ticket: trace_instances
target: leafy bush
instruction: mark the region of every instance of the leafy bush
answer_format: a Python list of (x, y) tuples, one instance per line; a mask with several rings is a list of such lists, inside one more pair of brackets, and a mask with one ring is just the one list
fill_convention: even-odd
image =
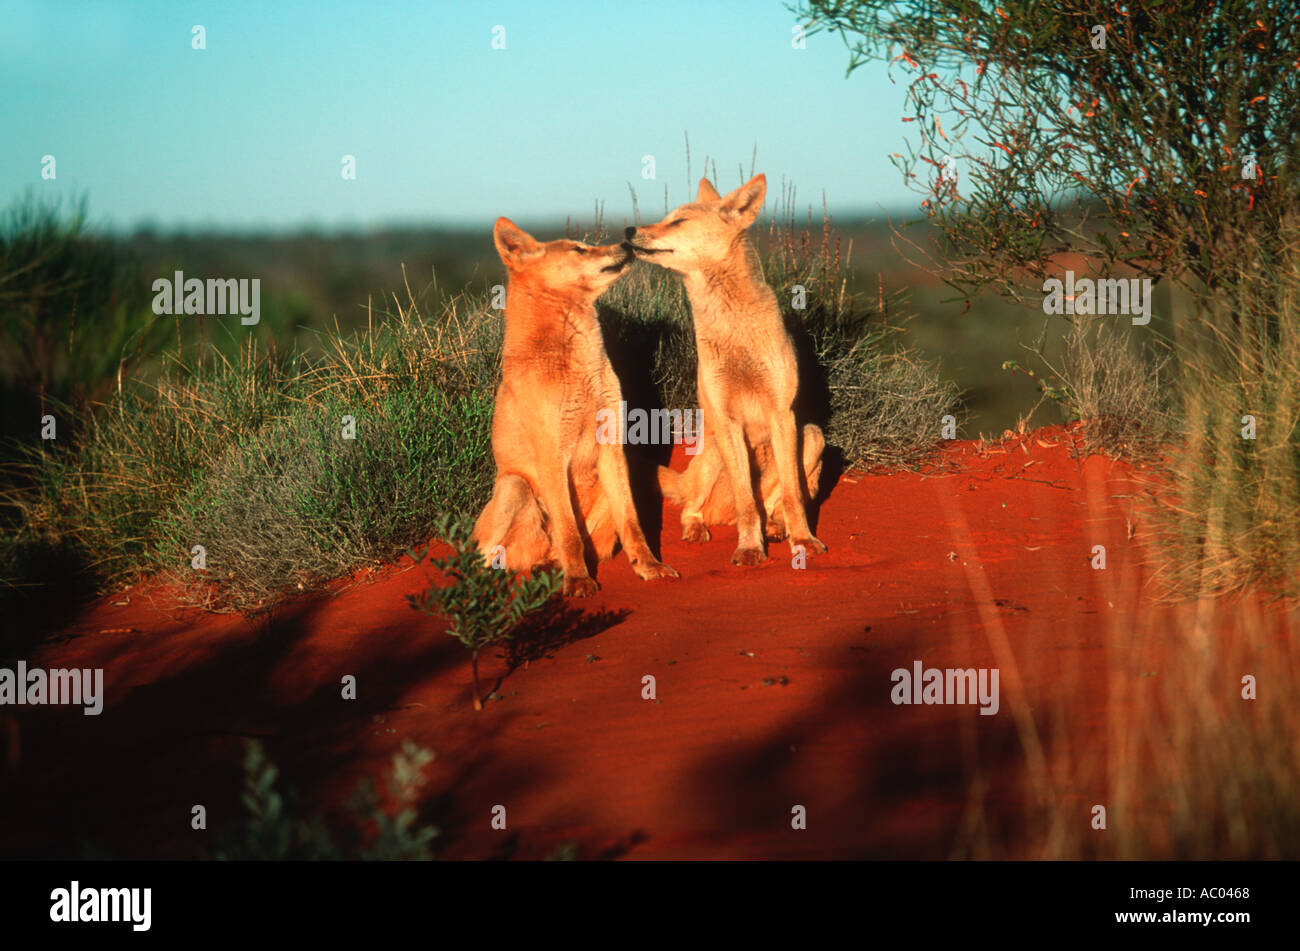
[(423, 767), (433, 760), (433, 754), (405, 740), (402, 749), (394, 754), (389, 786), (396, 811), (383, 809), (369, 779), (363, 781), (348, 806), (352, 821), (335, 840), (322, 816), (294, 817), (286, 799), (277, 789), (278, 770), (267, 758), (260, 742), (254, 740), (246, 743), (244, 791), (241, 797), (248, 816), (218, 833), (221, 841), (213, 856), (217, 860), (256, 861), (313, 860), (432, 860), (431, 842), (439, 835), (437, 828), (417, 825), (419, 791), (424, 784)]
[[(535, 571), (529, 576), (516, 577), (487, 563), (470, 538), (472, 527), (468, 520), (445, 517), (436, 526), (437, 535), (452, 544), (453, 555), (430, 561), (430, 565), (452, 581), (448, 586), (432, 586), (418, 596), (406, 596), (411, 607), (436, 618), (445, 618), (448, 623), (447, 632), (471, 652), (475, 711), (482, 710), (483, 706), (478, 676), (478, 657), (481, 650), (494, 644), (510, 640), (525, 618), (541, 610), (561, 589), (561, 576), (555, 571)], [(411, 553), (417, 562), (425, 560), (427, 550)]]
[[(34, 488), (11, 496), (26, 533), (14, 556), (25, 560), (44, 548), (70, 546), (99, 584), (121, 583), (148, 571), (161, 571), (182, 584), (192, 599), (215, 608), (253, 609), (271, 604), (284, 592), (391, 558), (424, 539), (439, 513), (473, 509), (485, 502), (491, 482), (489, 431), (500, 340), (485, 300), (454, 299), (434, 330), (424, 322), (414, 298), (360, 335), (328, 338), (329, 354), (316, 358), (265, 351), (251, 338), (236, 358), (184, 363), (176, 353), (166, 358), (155, 381), (134, 380), (87, 421), (80, 439), (30, 448), (23, 470)], [(201, 544), (209, 558), (206, 573), (190, 569), (190, 551)], [(355, 420), (355, 439), (343, 439), (343, 416)]]

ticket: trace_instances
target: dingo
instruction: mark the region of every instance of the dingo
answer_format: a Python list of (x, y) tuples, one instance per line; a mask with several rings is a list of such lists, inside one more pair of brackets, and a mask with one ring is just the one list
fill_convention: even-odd
[(605, 351), (593, 302), (622, 273), (633, 258), (621, 245), (592, 246), (565, 239), (541, 243), (503, 217), (496, 220), (494, 241), (508, 272), (502, 371), (492, 422), (492, 448), (497, 470), (493, 496), (479, 517), (472, 537), (490, 562), (501, 545), (507, 570), (522, 571), (557, 561), (564, 574), (563, 594), (583, 598), (599, 590), (586, 565), (588, 551), (601, 561), (611, 557), (616, 540), (621, 541), (639, 578), (678, 578), (678, 573), (655, 558), (648, 546), (633, 503), (623, 446), (597, 443), (597, 412), (620, 406), (621, 390)]
[(753, 566), (765, 559), (764, 532), (755, 500), (754, 469), (768, 520), (766, 536), (776, 541), (789, 534), (792, 550), (801, 546), (808, 552), (826, 552), (826, 546), (811, 533), (804, 503), (817, 495), (824, 441), (820, 429), (811, 423), (799, 431), (792, 410), (799, 382), (794, 347), (773, 292), (766, 283), (758, 257), (745, 232), (756, 219), (765, 197), (766, 179), (761, 174), (723, 198), (705, 178), (701, 180), (696, 201), (679, 207), (656, 225), (626, 229), (627, 244), (636, 254), (682, 275), (691, 302), (698, 353), (698, 390), (705, 428), (704, 448), (681, 477), (661, 468), (660, 483), (669, 499), (682, 501), (683, 539), (693, 543), (710, 539), (706, 524), (737, 521), (739, 541), (732, 563)]

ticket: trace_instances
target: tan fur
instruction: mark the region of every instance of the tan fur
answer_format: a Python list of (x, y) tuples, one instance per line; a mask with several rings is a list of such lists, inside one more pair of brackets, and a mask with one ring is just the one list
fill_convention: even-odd
[[(737, 517), (732, 487), (728, 479), (719, 477), (720, 473), (705, 466), (692, 464), (682, 474), (661, 465), (658, 470), (658, 484), (665, 498), (676, 505), (684, 505), (687, 498), (701, 498), (705, 500), (700, 507), (700, 520), (705, 535), (690, 540), (708, 541), (707, 526), (736, 524)], [(781, 506), (782, 495), (771, 443), (765, 442), (749, 451), (751, 478), (757, 483), (754, 487), (762, 503), (765, 516), (765, 537), (770, 541), (779, 541), (787, 537)], [(819, 427), (810, 423), (804, 425), (802, 432), (802, 468), (805, 478), (806, 498), (815, 498), (819, 489), (825, 437)]]
[(523, 571), (557, 563), (564, 573), (564, 594), (583, 598), (599, 589), (590, 574), (587, 559), (607, 560), (621, 541), (638, 576), (646, 580), (679, 576), (675, 570), (659, 562), (650, 551), (633, 505), (623, 446), (597, 443), (597, 413), (604, 408), (617, 413), (622, 393), (605, 351), (593, 303), (624, 270), (631, 257), (620, 245), (592, 246), (569, 240), (540, 243), (505, 218), (499, 218), (494, 231), (496, 245), (508, 272), (501, 384), (497, 392), (492, 425), (492, 446), (497, 472), (493, 495), (478, 519), (472, 537), (488, 562), (502, 545), (506, 570)]
[[(768, 520), (767, 537), (779, 538), (788, 532), (792, 549), (802, 546), (809, 553), (826, 551), (826, 546), (810, 532), (805, 505), (817, 492), (824, 439), (817, 426), (796, 427), (793, 409), (798, 383), (795, 349), (772, 290), (765, 281), (759, 259), (745, 232), (761, 210), (766, 187), (765, 176), (759, 175), (724, 198), (703, 178), (696, 201), (679, 207), (657, 224), (628, 230), (629, 243), (638, 256), (682, 274), (691, 304), (698, 352), (698, 388), (704, 423), (703, 447), (675, 487), (683, 506), (683, 538), (689, 541), (708, 541), (708, 525), (736, 520), (740, 540), (732, 563), (754, 565), (765, 559), (764, 531), (755, 495), (756, 482)], [(661, 484), (675, 481), (661, 473)]]

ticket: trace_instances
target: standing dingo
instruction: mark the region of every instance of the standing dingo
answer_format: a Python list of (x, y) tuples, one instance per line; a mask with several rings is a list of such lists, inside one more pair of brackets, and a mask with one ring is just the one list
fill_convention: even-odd
[(755, 566), (765, 558), (764, 530), (755, 498), (754, 469), (768, 519), (766, 536), (778, 540), (788, 532), (792, 548), (819, 553), (828, 550), (809, 528), (805, 503), (817, 494), (824, 441), (820, 429), (811, 423), (799, 431), (792, 411), (799, 381), (794, 346), (746, 231), (757, 218), (765, 196), (766, 178), (761, 174), (723, 198), (705, 178), (701, 180), (696, 201), (680, 206), (655, 225), (626, 229), (627, 245), (634, 253), (682, 275), (691, 302), (698, 353), (698, 390), (705, 426), (704, 448), (680, 478), (660, 470), (665, 495), (682, 499), (683, 539), (695, 543), (709, 540), (708, 522), (737, 521), (739, 541), (732, 563)]
[(633, 503), (623, 445), (597, 443), (597, 412), (618, 409), (622, 397), (619, 384), (605, 351), (594, 305), (596, 298), (623, 273), (633, 256), (619, 245), (591, 246), (567, 239), (541, 243), (505, 218), (497, 219), (493, 240), (508, 271), (502, 370), (492, 421), (492, 446), (497, 472), (493, 495), (474, 526), (473, 539), (490, 562), (503, 547), (505, 568), (518, 572), (558, 561), (564, 575), (563, 594), (578, 597), (593, 595), (599, 587), (588, 571), (588, 551), (599, 561), (610, 558), (616, 541), (621, 541), (639, 578), (678, 578), (678, 573), (655, 558), (648, 546)]

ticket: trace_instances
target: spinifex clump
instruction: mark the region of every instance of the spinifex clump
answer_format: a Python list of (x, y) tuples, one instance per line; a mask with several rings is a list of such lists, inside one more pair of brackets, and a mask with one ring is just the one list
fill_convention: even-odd
[[(407, 596), (408, 603), (417, 611), (448, 620), (447, 632), (471, 651), (475, 710), (482, 710), (477, 663), (479, 652), (490, 645), (511, 639), (525, 618), (541, 610), (560, 589), (560, 576), (554, 571), (536, 571), (530, 576), (515, 576), (504, 570), (491, 567), (470, 540), (471, 528), (465, 520), (443, 516), (435, 528), (436, 534), (454, 547), (453, 555), (430, 561), (430, 565), (443, 573), (453, 583), (444, 587), (432, 586), (420, 595)], [(423, 561), (429, 552), (410, 552), (417, 561)]]

